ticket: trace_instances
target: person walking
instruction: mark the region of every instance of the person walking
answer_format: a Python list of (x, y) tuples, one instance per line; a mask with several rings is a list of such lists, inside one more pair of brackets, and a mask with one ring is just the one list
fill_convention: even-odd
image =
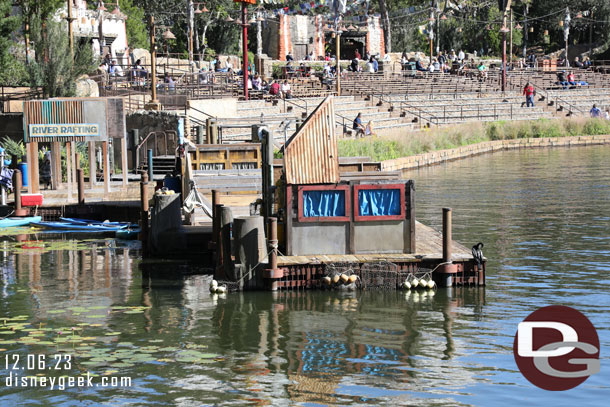
[(534, 102), (535, 90), (533, 86), (528, 82), (525, 86), (522, 94), (526, 96), (526, 103), (528, 108), (529, 108), (531, 103), (531, 107), (534, 107)]
[(50, 189), (51, 185), (51, 154), (48, 150), (44, 156), (42, 164), (40, 167), (40, 180), (44, 185), (46, 189)]

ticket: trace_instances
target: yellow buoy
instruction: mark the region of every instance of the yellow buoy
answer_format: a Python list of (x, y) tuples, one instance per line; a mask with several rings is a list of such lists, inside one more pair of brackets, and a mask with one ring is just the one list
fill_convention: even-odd
[(323, 284), (329, 286), (331, 283), (331, 278), (328, 276), (324, 276), (322, 279)]
[(352, 274), (354, 275), (349, 276), (349, 282), (351, 283), (355, 283), (357, 281), (358, 277), (359, 276)]
[(335, 285), (336, 284), (339, 282), (340, 276), (338, 275), (336, 275), (332, 277), (332, 281)]
[(348, 275), (344, 274), (341, 274), (340, 276), (341, 282), (345, 284), (349, 279)]

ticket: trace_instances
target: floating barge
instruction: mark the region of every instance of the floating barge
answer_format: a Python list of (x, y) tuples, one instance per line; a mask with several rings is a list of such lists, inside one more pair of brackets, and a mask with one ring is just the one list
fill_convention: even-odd
[[(333, 100), (330, 96), (320, 104), (282, 147), (283, 162), (280, 167), (274, 157), (274, 137), (265, 126), (252, 126), (253, 140), (260, 140), (260, 155), (262, 198), (250, 207), (250, 216), (233, 216), (232, 208), (221, 204), (217, 193), (213, 193), (211, 208), (212, 225), (199, 226), (200, 235), (208, 238), (207, 253), (214, 261), (214, 277), (230, 289), (264, 289), (269, 290), (325, 288), (330, 289), (396, 289), (407, 279), (423, 275), (440, 286), (471, 285), (480, 286), (485, 284), (485, 258), (475, 259), (469, 249), (453, 241), (451, 235), (451, 209), (443, 209), (443, 234), (415, 220), (415, 189), (413, 180), (404, 180), (398, 172), (368, 171), (356, 174), (340, 171), (336, 138)], [(165, 246), (177, 242), (186, 247), (192, 247), (188, 240), (194, 239), (193, 226), (181, 226), (181, 201), (178, 196), (155, 195), (148, 232), (148, 199), (144, 199), (143, 226), (145, 243), (152, 241)], [(182, 191), (192, 192), (192, 164), (188, 149), (182, 158)], [(328, 283), (330, 275), (334, 278), (352, 276), (351, 284)]]

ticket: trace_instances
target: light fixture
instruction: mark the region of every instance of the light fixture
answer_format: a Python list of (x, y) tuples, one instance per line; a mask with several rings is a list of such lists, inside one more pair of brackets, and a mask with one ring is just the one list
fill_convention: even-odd
[(264, 20), (264, 19), (260, 14), (258, 18), (257, 17), (257, 22), (263, 22)]
[(354, 26), (350, 24), (351, 25), (347, 27), (347, 31), (354, 31), (356, 30), (356, 26), (355, 28)]
[(428, 21), (432, 22), (436, 20), (435, 19), (432, 15), (432, 17), (430, 17), (429, 16)]
[(559, 21), (559, 26), (562, 27), (564, 26), (564, 21), (562, 20)]
[(105, 11), (107, 10), (104, 5), (103, 1), (100, 1), (100, 3), (97, 9), (99, 11)]
[(447, 20), (447, 16), (444, 14), (442, 14), (440, 18), (442, 20)]
[(203, 12), (199, 9), (199, 5), (198, 4), (194, 12), (196, 14), (200, 14)]
[(548, 30), (544, 30), (544, 36), (548, 36), (549, 34)]
[(202, 10), (201, 8), (201, 12), (204, 13), (205, 13), (209, 12), (209, 11), (205, 5), (205, 3)]
[(230, 15), (223, 21), (228, 22), (232, 22), (235, 20), (233, 19), (232, 19)]
[(171, 32), (169, 28), (167, 28), (165, 32), (162, 35), (162, 36), (165, 40), (169, 40), (176, 39), (175, 35)]
[(579, 19), (583, 18), (583, 16), (582, 12), (578, 12), (575, 18)]
[(462, 32), (462, 28), (460, 27), (458, 27), (457, 32), (461, 33)]
[(515, 29), (520, 30), (523, 28), (518, 22), (517, 25), (516, 24)]
[(529, 32), (532, 33), (534, 32), (534, 27), (530, 27)]
[(486, 30), (490, 31), (491, 30), (491, 26), (489, 24), (486, 26)]
[(506, 26), (502, 26), (499, 31), (499, 32), (504, 33), (508, 33), (510, 31)]

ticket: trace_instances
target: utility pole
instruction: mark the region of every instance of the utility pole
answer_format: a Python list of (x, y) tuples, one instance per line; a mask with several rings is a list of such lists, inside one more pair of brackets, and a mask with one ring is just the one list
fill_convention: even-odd
[(507, 62), (506, 53), (506, 35), (508, 31), (507, 26), (507, 16), (511, 6), (512, 0), (501, 0), (503, 6), (506, 1), (505, 7), (503, 11), (503, 25), (501, 29), (502, 35), (503, 48), (502, 61), (502, 82), (501, 89), (504, 93), (506, 89), (506, 73), (507, 67), (506, 60)]
[(523, 48), (523, 58), (527, 60), (527, 53), (528, 31), (528, 19), (527, 19), (529, 8), (529, 3), (525, 1), (524, 6), (524, 25), (523, 27), (524, 33)]
[(149, 16), (150, 36), (150, 42), (151, 64), (151, 100), (146, 108), (149, 110), (156, 110), (160, 109), (160, 104), (157, 98), (157, 89), (156, 54), (155, 27), (154, 18), (153, 14)]
[(513, 47), (513, 12), (511, 7), (510, 12), (510, 38), (509, 57), (509, 62), (512, 67), (513, 59), (513, 53), (512, 55)]
[(569, 37), (570, 29), (571, 16), (570, 15), (569, 7), (566, 7), (566, 13), (564, 23), (564, 30), (565, 52), (565, 66), (568, 67), (570, 66), (568, 54)]
[(192, 69), (194, 57), (193, 54), (193, 42), (194, 20), (194, 5), (192, 0), (188, 0), (188, 34), (189, 36), (188, 41), (188, 45), (189, 63), (190, 69)]
[(433, 60), (433, 48), (434, 30), (433, 30), (435, 19), (435, 9), (434, 0), (432, 0), (431, 5), (429, 21), (429, 34), (430, 56), (430, 64), (432, 64)]
[(73, 30), (72, 21), (73, 23), (74, 19), (72, 16), (72, 1), (74, 0), (67, 0), (67, 15), (66, 19), (68, 23), (68, 29), (69, 43), (72, 61), (74, 58), (74, 45)]
[(106, 9), (102, 0), (100, 0), (99, 3), (98, 7), (99, 15), (99, 37), (100, 55), (103, 56), (104, 52), (104, 47), (103, 26), (103, 13)]
[(249, 97), (248, 94), (248, 47), (247, 30), (248, 26), (247, 17), (247, 3), (242, 1), (242, 21), (243, 35), (242, 33), (243, 41), (243, 75), (244, 97), (246, 101)]
[(339, 17), (336, 13), (335, 22), (335, 28), (336, 50), (336, 88), (337, 96), (341, 96), (341, 77), (340, 56), (340, 42), (341, 32), (339, 28)]

